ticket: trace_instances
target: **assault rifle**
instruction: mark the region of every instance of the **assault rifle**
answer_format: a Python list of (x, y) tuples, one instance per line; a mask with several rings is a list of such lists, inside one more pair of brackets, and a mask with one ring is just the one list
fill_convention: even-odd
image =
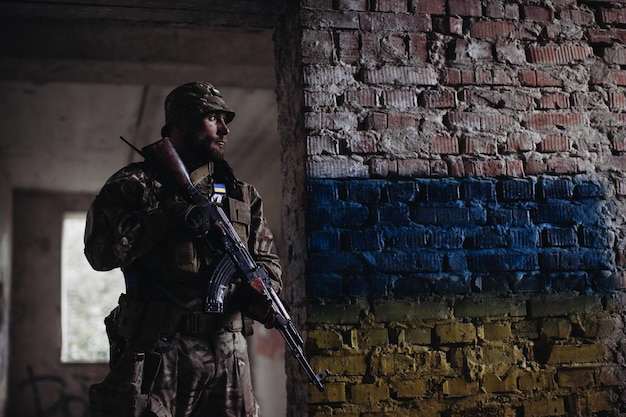
[(256, 263), (220, 206), (209, 202), (192, 183), (185, 167), (169, 138), (164, 138), (139, 150), (123, 138), (120, 138), (146, 159), (145, 160), (161, 172), (177, 190), (180, 195), (189, 203), (203, 208), (211, 222), (212, 237), (216, 236), (223, 254), (207, 284), (207, 290), (204, 306), (206, 313), (222, 313), (225, 291), (231, 278), (238, 273), (243, 276), (251, 287), (270, 304), (270, 313), (274, 319), (272, 326), (278, 330), (310, 380), (320, 391), (324, 391), (323, 379), (331, 373), (327, 369), (316, 374), (305, 356), (303, 349), (304, 342), (294, 325), (286, 309), (270, 283), (270, 279), (266, 271)]

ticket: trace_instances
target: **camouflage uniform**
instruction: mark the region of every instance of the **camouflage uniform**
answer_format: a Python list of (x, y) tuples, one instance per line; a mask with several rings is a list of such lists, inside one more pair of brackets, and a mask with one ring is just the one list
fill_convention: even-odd
[[(111, 342), (111, 371), (103, 383), (94, 385), (90, 391), (90, 417), (117, 417), (155, 415), (162, 417), (201, 416), (261, 416), (252, 391), (249, 361), (245, 336), (250, 323), (240, 313), (246, 302), (241, 290), (242, 286), (238, 276), (232, 279), (226, 293), (223, 314), (206, 314), (201, 312), (206, 281), (216, 260), (216, 254), (207, 242), (190, 237), (164, 209), (169, 204), (182, 202), (181, 198), (169, 189), (145, 162), (139, 162), (121, 169), (108, 180), (90, 207), (85, 235), (85, 255), (95, 270), (107, 270), (120, 267), (125, 275), (127, 291), (120, 298), (120, 304), (105, 321)], [(226, 161), (210, 162), (189, 174), (199, 191), (210, 198), (216, 183), (225, 184), (227, 192), (223, 207), (238, 234), (248, 247), (255, 260), (267, 270), (277, 291), (281, 282), (281, 268), (273, 246), (273, 239), (264, 217), (261, 197), (253, 186), (236, 180)], [(166, 126), (173, 118), (171, 108), (169, 114), (166, 101)], [(216, 107), (212, 97), (208, 97), (209, 110)], [(217, 110), (229, 111), (225, 104)]]

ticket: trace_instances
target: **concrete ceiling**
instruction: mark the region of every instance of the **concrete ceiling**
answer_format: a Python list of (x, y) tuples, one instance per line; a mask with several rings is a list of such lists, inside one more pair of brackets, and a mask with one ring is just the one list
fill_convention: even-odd
[(238, 113), (231, 125), (227, 156), (239, 178), (253, 182), (264, 196), (270, 224), (280, 224), (280, 143), (277, 132), (273, 30), (281, 10), (281, 2), (263, 2), (266, 7), (260, 7), (257, 1), (189, 1), (182, 6), (166, 1), (143, 1), (139, 7), (130, 1), (114, 0), (106, 3), (95, 0), (66, 5), (50, 2), (0, 2), (0, 36), (10, 41), (0, 52), (0, 170), (5, 172), (14, 188), (61, 192), (96, 193), (107, 178), (119, 168), (137, 158), (117, 137), (122, 136), (140, 147), (159, 139), (163, 118), (163, 101), (168, 92), (177, 85), (193, 80), (205, 80), (214, 83), (222, 92), (227, 102)]

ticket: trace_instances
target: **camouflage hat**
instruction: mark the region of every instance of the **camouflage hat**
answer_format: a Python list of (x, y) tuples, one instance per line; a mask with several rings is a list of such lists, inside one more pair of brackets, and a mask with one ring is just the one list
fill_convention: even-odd
[(226, 112), (225, 119), (226, 123), (232, 121), (235, 116), (235, 112), (226, 105), (219, 90), (215, 88), (212, 84), (205, 82), (192, 82), (180, 86), (174, 89), (167, 97), (164, 104), (165, 114), (165, 124), (162, 129), (162, 133), (168, 134), (169, 126), (176, 120), (187, 118), (193, 116), (200, 115), (216, 111)]

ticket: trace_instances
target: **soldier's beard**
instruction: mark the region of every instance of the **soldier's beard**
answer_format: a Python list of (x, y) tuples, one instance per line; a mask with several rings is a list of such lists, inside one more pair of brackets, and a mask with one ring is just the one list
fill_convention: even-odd
[(188, 152), (188, 159), (195, 165), (200, 165), (212, 161), (220, 161), (224, 159), (225, 153), (223, 143), (220, 147), (220, 140), (209, 138), (199, 132), (190, 131), (185, 133), (184, 134), (183, 141), (186, 145)]
[(224, 147), (222, 147), (226, 144), (220, 145), (221, 141), (217, 141), (211, 140), (208, 145), (208, 152), (209, 160), (213, 160), (217, 161), (225, 159), (224, 158), (225, 153), (224, 151)]

